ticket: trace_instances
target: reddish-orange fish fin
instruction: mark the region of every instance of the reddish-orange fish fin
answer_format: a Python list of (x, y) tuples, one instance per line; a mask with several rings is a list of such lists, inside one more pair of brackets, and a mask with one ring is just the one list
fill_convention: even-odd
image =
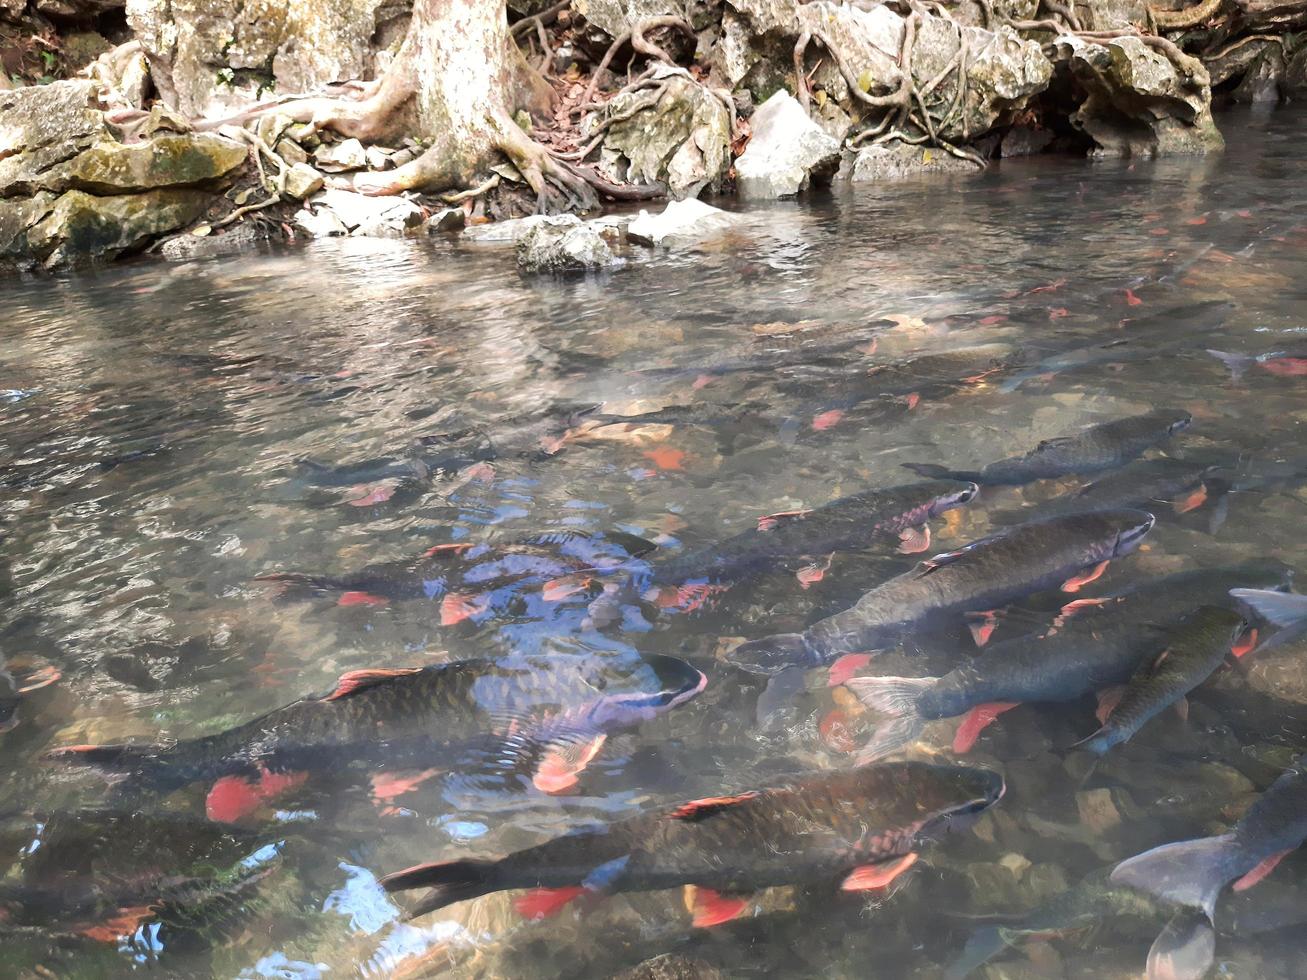
[(1129, 287), (1124, 290), (1125, 300), (1129, 306), (1137, 306), (1142, 304), (1143, 300), (1138, 297)]
[(975, 706), (964, 718), (956, 731), (952, 748), (955, 753), (964, 754), (972, 749), (982, 731), (996, 720), (999, 715), (1018, 706), (1016, 702), (993, 702)]
[(444, 596), (441, 605), (441, 626), (447, 626), (454, 625), (464, 620), (480, 614), (486, 610), (488, 604), (486, 599), (481, 596), (453, 593)]
[(914, 410), (920, 404), (922, 397), (919, 392), (910, 392), (903, 399), (909, 411)]
[(593, 580), (592, 575), (570, 574), (546, 582), (542, 589), (542, 599), (547, 602), (556, 602), (583, 591), (588, 588)]
[(75, 933), (97, 942), (115, 942), (123, 936), (134, 934), (141, 924), (154, 914), (151, 906), (134, 906), (117, 909), (109, 918), (97, 923), (78, 927)]
[(832, 552), (821, 565), (816, 563), (805, 566), (796, 573), (796, 577), (801, 587), (807, 589), (813, 584), (824, 579), (825, 573), (830, 569), (834, 556)]
[(1179, 718), (1183, 721), (1187, 721), (1189, 716), (1189, 701), (1187, 697), (1181, 696), (1175, 703), (1173, 707)]
[(1232, 890), (1236, 892), (1244, 891), (1256, 885), (1270, 874), (1286, 855), (1292, 853), (1293, 848), (1272, 855), (1265, 859), (1252, 869), (1233, 883)]
[(770, 531), (783, 523), (787, 523), (793, 520), (802, 518), (812, 512), (808, 509), (775, 513), (758, 517), (757, 530), (762, 531)]
[(1307, 376), (1307, 358), (1300, 358), (1286, 357), (1260, 362), (1260, 366), (1267, 372), (1273, 375), (1283, 377), (1296, 377)]
[(868, 665), (872, 659), (872, 655), (863, 653), (841, 655), (830, 667), (828, 673), (828, 687), (836, 687), (842, 685), (855, 675), (860, 670)]
[(262, 769), (258, 781), (241, 776), (226, 776), (218, 779), (210, 789), (206, 797), (206, 816), (212, 821), (224, 823), (235, 822), (256, 811), (265, 803), (303, 784), (308, 778), (308, 772), (275, 773)]
[(1179, 514), (1186, 513), (1201, 507), (1208, 497), (1208, 492), (1206, 486), (1202, 485), (1191, 493), (1173, 502), (1174, 511)]
[(1004, 610), (969, 611), (965, 616), (968, 628), (977, 647), (982, 647), (987, 644), (998, 626)]
[(355, 606), (385, 606), (389, 604), (389, 599), (362, 591), (346, 591), (340, 595), (337, 601), (338, 606), (346, 607)]
[(1251, 652), (1256, 648), (1259, 634), (1258, 629), (1254, 627), (1247, 630), (1235, 641), (1231, 648), (1231, 653), (1236, 657), (1241, 657)]
[(909, 869), (919, 858), (918, 852), (910, 852), (895, 860), (860, 866), (856, 868), (845, 878), (840, 887), (842, 891), (860, 891), (880, 889), (887, 887), (898, 877)]
[(1095, 716), (1100, 725), (1106, 724), (1107, 720), (1120, 702), (1126, 690), (1126, 685), (1115, 685), (1097, 692), (1097, 705)]
[(61, 672), (52, 666), (45, 666), (26, 676), (24, 685), (17, 689), (16, 694), (24, 695), (43, 688), (55, 683), (61, 679)]
[(455, 557), (471, 549), (476, 546), (471, 543), (448, 543), (434, 546), (426, 550), (423, 554), (424, 557), (431, 558), (438, 556), (447, 557)]
[(733, 920), (743, 914), (749, 908), (750, 898), (737, 896), (725, 896), (713, 890), (692, 885), (686, 885), (685, 901), (693, 916), (692, 926), (703, 928), (707, 928)]
[(902, 554), (914, 554), (922, 552), (928, 549), (931, 543), (931, 533), (927, 524), (914, 527), (907, 528), (900, 532), (898, 552)]
[(333, 691), (321, 700), (326, 701), (338, 700), (401, 676), (406, 676), (422, 672), (420, 668), (381, 668), (350, 671), (340, 676)]
[(582, 886), (568, 886), (570, 887), (533, 889), (516, 898), (513, 903), (516, 912), (524, 918), (530, 920), (539, 920), (551, 917), (561, 912), (564, 907), (586, 891)]
[(1092, 568), (1067, 580), (1062, 586), (1062, 590), (1069, 593), (1073, 593), (1102, 576), (1109, 566), (1109, 561), (1103, 561)]
[(822, 719), (818, 728), (819, 735), (825, 745), (832, 750), (844, 753), (850, 752), (857, 748), (857, 744), (852, 735), (850, 720), (847, 713), (842, 709), (837, 707), (828, 712)]
[(553, 743), (547, 747), (536, 768), (532, 781), (536, 789), (546, 793), (559, 793), (578, 783), (579, 775), (598, 754), (606, 740), (606, 735), (602, 733), (581, 741), (566, 740)]
[(739, 794), (701, 799), (687, 802), (679, 806), (671, 812), (670, 817), (674, 819), (691, 822), (700, 820), (726, 809), (740, 804), (759, 795), (755, 790)]
[(399, 796), (412, 791), (432, 777), (437, 775), (442, 771), (437, 769), (428, 769), (415, 773), (379, 773), (371, 775), (372, 793), (374, 801), (379, 803), (391, 800)]
[(840, 423), (845, 416), (844, 411), (837, 409), (833, 409), (818, 414), (812, 419), (811, 426), (814, 431), (823, 431), (832, 428)]

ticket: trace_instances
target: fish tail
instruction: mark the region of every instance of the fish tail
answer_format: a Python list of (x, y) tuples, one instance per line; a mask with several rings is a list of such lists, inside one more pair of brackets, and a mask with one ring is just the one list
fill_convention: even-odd
[(1182, 910), (1174, 916), (1153, 943), (1146, 960), (1146, 976), (1152, 980), (1181, 980), (1206, 976), (1214, 960), (1215, 948), (1215, 935), (1211, 924), (1207, 919)]
[(181, 787), (191, 780), (191, 775), (180, 770), (169, 757), (173, 747), (155, 744), (132, 745), (120, 744), (74, 745), (49, 750), (46, 759), (98, 769), (101, 773), (127, 776), (127, 784), (134, 789), (146, 788), (163, 793)]
[(805, 636), (800, 633), (786, 633), (775, 635), (744, 643), (729, 653), (726, 658), (729, 663), (752, 673), (773, 674), (789, 666), (817, 666), (822, 659), (810, 646)]
[(1238, 382), (1243, 375), (1257, 360), (1253, 357), (1211, 349), (1206, 349), (1208, 353), (1222, 362), (1231, 373), (1231, 381)]
[(296, 572), (277, 572), (254, 576), (252, 581), (275, 583), (289, 586), (295, 585), (313, 589), (326, 590), (341, 588), (339, 580), (326, 576)]
[(1217, 897), (1225, 885), (1245, 870), (1246, 862), (1241, 845), (1231, 834), (1162, 845), (1120, 863), (1111, 874), (1111, 880), (1143, 891), (1173, 903), (1202, 909), (1211, 919)]
[(413, 919), (450, 904), (474, 898), (499, 890), (497, 862), (477, 860), (459, 860), (450, 862), (421, 864), (380, 878), (380, 884), (389, 893), (424, 888), (432, 889), (408, 911), (407, 918)]
[(1263, 651), (1296, 638), (1307, 631), (1307, 595), (1272, 590), (1237, 588), (1230, 591), (1230, 595), (1244, 603), (1261, 617), (1279, 628), (1271, 637), (1260, 644), (1258, 650)]
[(907, 462), (900, 465), (924, 477), (931, 479), (951, 479), (969, 481), (976, 481), (981, 474), (975, 472), (961, 471), (956, 471), (940, 465), (914, 462)]
[(856, 762), (861, 765), (884, 758), (918, 737), (926, 723), (919, 710), (921, 699), (936, 683), (936, 678), (879, 677), (857, 677), (846, 682), (846, 686), (869, 708), (886, 716), (870, 740), (857, 755)]

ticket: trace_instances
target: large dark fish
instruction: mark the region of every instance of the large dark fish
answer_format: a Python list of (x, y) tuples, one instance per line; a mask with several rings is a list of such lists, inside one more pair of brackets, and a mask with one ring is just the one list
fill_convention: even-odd
[(1091, 474), (1121, 466), (1189, 426), (1193, 420), (1189, 412), (1172, 409), (1165, 409), (1094, 425), (1077, 434), (1042, 441), (1028, 453), (989, 464), (979, 471), (958, 471), (931, 464), (907, 463), (902, 465), (924, 476), (970, 480), (983, 485), (1017, 485), (1039, 480), (1077, 474)]
[(1137, 888), (1171, 903), (1202, 909), (1211, 919), (1219, 893), (1233, 881), (1236, 890), (1246, 889), (1270, 872), (1284, 855), (1298, 848), (1307, 836), (1307, 774), (1300, 759), (1268, 788), (1239, 821), (1226, 834), (1164, 845), (1129, 859), (1117, 866), (1111, 877), (1112, 881)]
[[(1071, 602), (1043, 635), (1021, 637), (995, 644), (982, 656), (938, 678), (862, 677), (847, 682), (858, 698), (885, 718), (859, 757), (866, 762), (885, 757), (917, 737), (927, 721), (955, 717), (993, 705), (1008, 707), (1024, 702), (1065, 702), (1127, 681), (1143, 659), (1165, 649), (1165, 639), (1159, 639), (1158, 627), (1165, 627), (1205, 605), (1231, 604), (1227, 594), (1232, 587), (1252, 585), (1273, 587), (1287, 583), (1288, 569), (1278, 562), (1256, 562), (1241, 566), (1185, 572), (1105, 596)], [(966, 738), (972, 740), (993, 716), (992, 710)]]
[(1033, 378), (1065, 374), (1088, 368), (1152, 358), (1166, 351), (1185, 346), (1220, 328), (1236, 306), (1230, 301), (1203, 301), (1128, 320), (1106, 340), (1095, 338), (1092, 342), (1051, 354), (1029, 368), (1013, 375), (998, 386), (1001, 391), (1011, 392)]
[(337, 593), (339, 605), (382, 605), (395, 601), (422, 599), (440, 602), (442, 626), (488, 614), (520, 594), (526, 585), (544, 583), (581, 570), (612, 567), (654, 550), (653, 543), (621, 532), (583, 533), (570, 529), (557, 529), (491, 544), (485, 543), (450, 543), (433, 546), (414, 558), (369, 565), (357, 571), (338, 576), (296, 572), (275, 572), (255, 576), (256, 581), (275, 583), (286, 597), (302, 597), (324, 593)]
[[(929, 519), (971, 501), (979, 490), (974, 484), (948, 480), (935, 480), (857, 493), (811, 509), (779, 513), (759, 518), (757, 526), (717, 543), (664, 560), (651, 562), (648, 575), (636, 576), (634, 584), (647, 598), (663, 608), (693, 606), (701, 602), (705, 594), (723, 590), (751, 576), (777, 568), (794, 559), (813, 559), (888, 543), (904, 554), (922, 552), (930, 546)], [(819, 567), (798, 572), (805, 585), (821, 577), (824, 572)]]
[[(704, 378), (713, 378), (735, 373), (769, 372), (788, 367), (837, 367), (846, 364), (853, 357), (872, 353), (876, 345), (875, 334), (861, 329), (839, 340), (805, 344), (793, 349), (777, 349), (717, 361), (707, 365), (674, 366), (639, 369), (636, 373), (647, 376), (697, 375)], [(892, 325), (890, 320), (882, 321), (885, 326)]]
[[(535, 788), (553, 793), (576, 783), (578, 773), (595, 757), (609, 734), (649, 719), (695, 697), (707, 684), (703, 674), (676, 658), (652, 656), (646, 661), (658, 681), (654, 690), (602, 694), (579, 702), (561, 676), (502, 666), (489, 660), (467, 660), (425, 667), (360, 670), (344, 674), (330, 694), (303, 699), (224, 732), (167, 745), (82, 745), (53, 750), (51, 758), (129, 774), (134, 785), (164, 793), (197, 781), (213, 782), (206, 805), (213, 819), (232, 820), (251, 812), (264, 800), (300, 784), (310, 771), (337, 771), (352, 763), (392, 769), (458, 766), (471, 752), (487, 751), (529, 768)], [(563, 706), (546, 713), (538, 706), (552, 702)]]
[(751, 672), (773, 673), (787, 666), (821, 667), (843, 654), (880, 649), (923, 621), (946, 614), (989, 611), (1035, 592), (1060, 586), (1072, 592), (1101, 575), (1110, 560), (1132, 553), (1155, 523), (1153, 515), (1136, 509), (1088, 513), (1023, 524), (930, 559), (868, 592), (852, 608), (817, 622), (800, 634), (781, 634), (743, 644), (730, 654), (729, 661)]
[(1206, 463), (1160, 457), (1133, 461), (1121, 469), (1098, 479), (1072, 494), (1051, 499), (1026, 510), (1001, 513), (994, 516), (1005, 520), (1042, 519), (1077, 512), (1125, 507), (1151, 507), (1168, 500), (1177, 513), (1186, 513), (1204, 505), (1217, 494), (1229, 489), (1229, 482), (1217, 474), (1223, 473), (1223, 467)]
[(907, 762), (811, 775), (761, 789), (684, 803), (617, 822), (603, 829), (579, 831), (497, 859), (424, 864), (384, 877), (381, 884), (391, 892), (427, 887), (433, 889), (411, 911), (413, 917), (491, 892), (523, 888), (537, 890), (517, 901), (518, 910), (530, 917), (544, 917), (579, 896), (691, 886), (696, 926), (716, 925), (746, 911), (749, 893), (768, 887), (829, 881), (850, 892), (885, 886), (914, 861), (918, 849), (959, 822), (983, 812), (1004, 794), (1003, 780), (995, 771)]

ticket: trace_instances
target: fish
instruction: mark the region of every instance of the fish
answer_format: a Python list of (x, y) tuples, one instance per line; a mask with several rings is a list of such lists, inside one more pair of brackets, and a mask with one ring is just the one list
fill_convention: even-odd
[(1226, 470), (1221, 465), (1163, 457), (1137, 460), (1084, 486), (1074, 493), (1053, 498), (1026, 510), (998, 512), (992, 516), (1000, 520), (1041, 519), (1090, 510), (1130, 507), (1151, 507), (1168, 500), (1176, 513), (1186, 513), (1198, 508), (1231, 489), (1230, 481), (1220, 475)]
[[(723, 360), (707, 365), (697, 365), (644, 368), (635, 373), (650, 377), (664, 377), (694, 374), (703, 377), (715, 378), (735, 373), (771, 372), (782, 368), (839, 367), (858, 356), (866, 354), (868, 346), (875, 347), (876, 333), (865, 330), (854, 330), (839, 340), (819, 343), (806, 343), (794, 349), (779, 349)], [(890, 320), (878, 321), (885, 326), (892, 325)]]
[(772, 570), (789, 560), (830, 555), (887, 543), (906, 554), (927, 550), (931, 539), (928, 520), (972, 501), (980, 489), (973, 483), (949, 480), (935, 480), (860, 492), (808, 510), (796, 510), (760, 517), (756, 526), (717, 543), (661, 561), (651, 561), (649, 575), (636, 580), (644, 595), (668, 606), (677, 604), (678, 597), (702, 588), (736, 584), (753, 575)]
[(1094, 473), (1122, 466), (1186, 428), (1193, 422), (1190, 413), (1175, 409), (1163, 409), (1091, 426), (1078, 434), (1041, 441), (1035, 448), (1022, 455), (990, 463), (978, 471), (959, 471), (931, 464), (911, 463), (901, 464), (921, 475), (936, 478), (966, 479), (984, 485), (1019, 485), (1037, 480)]
[(1092, 342), (1050, 354), (1030, 367), (1012, 375), (998, 385), (1002, 393), (1011, 393), (1031, 379), (1071, 373), (1088, 368), (1157, 357), (1161, 352), (1181, 348), (1221, 328), (1236, 307), (1231, 301), (1203, 301), (1124, 321), (1117, 335), (1104, 342), (1097, 333)]
[[(1150, 720), (1201, 684), (1233, 653), (1239, 657), (1253, 648), (1242, 644), (1249, 624), (1242, 614), (1228, 607), (1202, 606), (1179, 622), (1166, 636), (1164, 649), (1141, 662), (1127, 682), (1123, 695), (1101, 728), (1075, 747), (1097, 756), (1128, 740)], [(1250, 633), (1251, 644), (1256, 645), (1256, 630)]]
[(502, 890), (531, 889), (514, 903), (524, 917), (541, 918), (580, 898), (688, 886), (695, 926), (710, 927), (745, 913), (752, 893), (767, 887), (836, 881), (843, 892), (882, 888), (913, 864), (918, 850), (950, 829), (964, 825), (1000, 800), (1005, 788), (1001, 775), (991, 770), (906, 762), (805, 775), (766, 787), (685, 802), (618, 821), (603, 828), (581, 830), (496, 859), (421, 864), (381, 878), (387, 893), (431, 888), (408, 912), (412, 919), (445, 906)]
[(902, 636), (908, 630), (932, 618), (953, 614), (990, 611), (1033, 593), (1059, 586), (1073, 592), (1102, 574), (1110, 560), (1133, 553), (1156, 522), (1152, 513), (1129, 509), (1078, 514), (1018, 525), (933, 558), (867, 592), (853, 607), (815, 623), (802, 633), (781, 634), (745, 643), (731, 651), (727, 661), (750, 672), (771, 673), (790, 665), (815, 667), (828, 664), (841, 655), (880, 649)]
[(1130, 679), (1142, 660), (1165, 649), (1165, 638), (1157, 632), (1201, 607), (1230, 603), (1229, 590), (1242, 585), (1283, 586), (1291, 572), (1277, 561), (1258, 561), (1236, 566), (1184, 572), (1091, 599), (1079, 599), (1068, 604), (1044, 633), (996, 643), (981, 656), (940, 677), (857, 677), (845, 682), (864, 705), (880, 713), (883, 720), (857, 759), (866, 762), (884, 758), (918, 737), (927, 721), (960, 716), (988, 705), (1070, 701)]
[(491, 607), (491, 594), (511, 595), (519, 583), (548, 581), (563, 575), (609, 563), (615, 566), (632, 557), (647, 554), (657, 547), (651, 542), (623, 532), (585, 533), (570, 529), (549, 530), (496, 543), (451, 542), (432, 546), (417, 556), (392, 562), (377, 563), (340, 576), (298, 572), (270, 572), (255, 576), (254, 580), (280, 586), (284, 598), (305, 598), (316, 594), (337, 593), (340, 605), (381, 605), (389, 602), (426, 599), (442, 601), (442, 623), (447, 626)]
[[(211, 818), (227, 823), (256, 810), (263, 800), (276, 797), (302, 783), (311, 772), (333, 772), (355, 763), (379, 769), (437, 766), (452, 768), (478, 749), (530, 769), (533, 786), (546, 793), (568, 789), (612, 733), (648, 720), (694, 698), (707, 686), (704, 674), (676, 658), (651, 656), (645, 661), (657, 684), (656, 689), (604, 694), (578, 701), (561, 677), (502, 666), (490, 660), (465, 660), (422, 667), (357, 670), (342, 675), (332, 691), (296, 701), (224, 732), (170, 744), (77, 745), (53, 749), (47, 756), (53, 760), (128, 775), (130, 788), (165, 793), (199, 781), (211, 784), (205, 804)], [(573, 704), (548, 713), (535, 706), (553, 702)]]
[(1297, 638), (1307, 631), (1307, 596), (1285, 591), (1241, 587), (1232, 589), (1230, 594), (1269, 623), (1278, 627), (1277, 631), (1259, 646), (1263, 651)]
[(1239, 382), (1246, 372), (1254, 367), (1278, 377), (1307, 377), (1307, 350), (1282, 349), (1255, 355), (1245, 355), (1217, 350), (1208, 348), (1206, 352), (1221, 361), (1230, 370), (1232, 382)]
[(1237, 892), (1252, 886), (1271, 871), (1284, 855), (1298, 848), (1307, 837), (1307, 769), (1301, 756), (1266, 789), (1239, 821), (1224, 834), (1162, 845), (1119, 863), (1110, 876), (1113, 882), (1133, 887), (1171, 903), (1202, 910), (1211, 921), (1218, 896), (1230, 884)]

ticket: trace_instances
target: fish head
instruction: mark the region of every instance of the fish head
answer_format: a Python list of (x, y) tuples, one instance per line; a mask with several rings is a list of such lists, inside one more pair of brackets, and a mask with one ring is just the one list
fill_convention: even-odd
[(977, 483), (953, 480), (931, 480), (922, 484), (923, 488), (933, 497), (929, 515), (936, 516), (948, 510), (968, 504), (979, 494), (980, 488)]
[(670, 708), (690, 700), (703, 691), (707, 684), (706, 675), (683, 660), (668, 656), (651, 654), (645, 656), (645, 662), (652, 669), (659, 686), (658, 697), (662, 703), (661, 707)]
[(996, 771), (980, 767), (902, 763), (914, 768), (911, 781), (916, 794), (917, 806), (929, 812), (918, 830), (918, 837), (930, 839), (970, 826), (988, 809), (1001, 799), (1007, 789), (1002, 775)]
[(1101, 516), (1116, 528), (1115, 540), (1110, 557), (1120, 557), (1131, 553), (1136, 550), (1156, 523), (1155, 515), (1145, 511), (1130, 509), (1103, 512)]
[(1241, 563), (1230, 570), (1231, 580), (1238, 578), (1238, 587), (1285, 592), (1290, 591), (1296, 570), (1284, 562), (1273, 558), (1260, 558)]
[(1166, 425), (1167, 435), (1174, 435), (1188, 428), (1193, 420), (1190, 412), (1178, 409), (1166, 409), (1152, 413)]

